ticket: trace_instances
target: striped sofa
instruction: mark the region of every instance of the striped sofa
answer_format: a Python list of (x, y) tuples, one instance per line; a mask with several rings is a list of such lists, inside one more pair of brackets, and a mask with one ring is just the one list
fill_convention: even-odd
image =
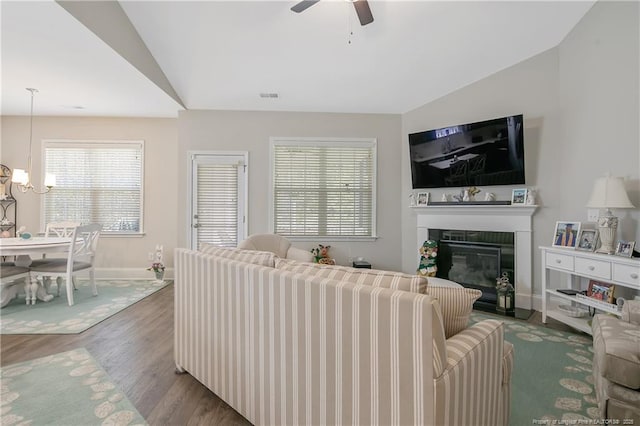
[(275, 267), (277, 257), (272, 263), (264, 253), (233, 249), (210, 249), (207, 253), (183, 249), (175, 249), (175, 358), (178, 369), (189, 373), (255, 425), (317, 424), (446, 425), (508, 425), (513, 352), (503, 340), (503, 324), (494, 320), (482, 320), (446, 340), (438, 301), (429, 295), (392, 288), (380, 279), (356, 284), (342, 279), (307, 275)]

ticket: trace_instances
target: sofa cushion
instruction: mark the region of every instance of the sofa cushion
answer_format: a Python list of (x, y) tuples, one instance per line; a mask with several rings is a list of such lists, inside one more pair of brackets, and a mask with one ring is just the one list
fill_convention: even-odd
[(270, 267), (274, 267), (277, 256), (271, 252), (258, 251), (216, 246), (208, 243), (203, 243), (200, 250), (203, 253), (234, 260)]
[(371, 269), (363, 269), (332, 265), (328, 265), (293, 261), (288, 259), (276, 259), (276, 268), (298, 273), (309, 276), (328, 278), (350, 282), (354, 284), (359, 284), (407, 291), (421, 293), (425, 293), (428, 282), (424, 277), (396, 272)]
[(482, 295), (481, 291), (473, 289), (429, 286), (425, 292), (438, 300), (442, 311), (445, 334), (447, 339), (453, 336), (466, 328), (473, 308), (473, 303)]
[(594, 347), (594, 362), (597, 363), (602, 376), (613, 382), (632, 389), (640, 389), (640, 327), (631, 323), (623, 321), (617, 318), (601, 314), (594, 316), (592, 324)]

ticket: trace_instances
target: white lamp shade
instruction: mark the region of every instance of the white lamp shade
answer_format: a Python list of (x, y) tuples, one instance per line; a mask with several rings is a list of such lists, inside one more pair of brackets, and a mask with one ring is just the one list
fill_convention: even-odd
[(591, 196), (586, 206), (594, 208), (633, 208), (634, 206), (629, 199), (626, 192), (623, 179), (619, 177), (606, 176), (596, 179)]
[(45, 176), (44, 185), (47, 187), (54, 187), (56, 184), (56, 178), (55, 174), (48, 173), (47, 172)]
[(29, 178), (28, 174), (25, 170), (21, 169), (14, 169), (12, 175), (12, 182), (15, 183), (25, 185), (29, 182)]

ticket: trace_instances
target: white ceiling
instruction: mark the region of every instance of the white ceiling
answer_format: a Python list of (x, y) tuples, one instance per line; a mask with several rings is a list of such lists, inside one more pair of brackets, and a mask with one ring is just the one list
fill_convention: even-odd
[[(383, 113), (403, 113), (558, 45), (595, 2), (591, 1), (494, 1), (369, 1), (375, 21), (364, 27), (360, 26), (352, 4), (344, 1), (323, 0), (300, 14), (289, 11), (296, 1), (120, 1), (127, 15), (188, 109), (215, 109)], [(25, 87), (39, 88), (35, 103), (36, 115), (124, 116), (175, 117), (181, 106), (52, 0), (42, 2), (1, 2), (2, 115), (28, 115), (30, 96)], [(278, 99), (259, 98), (261, 92), (278, 92)]]

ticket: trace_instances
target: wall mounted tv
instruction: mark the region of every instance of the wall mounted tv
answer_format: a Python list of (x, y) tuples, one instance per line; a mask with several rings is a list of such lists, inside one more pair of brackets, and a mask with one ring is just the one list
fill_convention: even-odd
[(523, 132), (523, 115), (514, 115), (480, 122), (459, 125), (409, 134), (410, 156), (413, 188), (435, 188), (525, 184)]

